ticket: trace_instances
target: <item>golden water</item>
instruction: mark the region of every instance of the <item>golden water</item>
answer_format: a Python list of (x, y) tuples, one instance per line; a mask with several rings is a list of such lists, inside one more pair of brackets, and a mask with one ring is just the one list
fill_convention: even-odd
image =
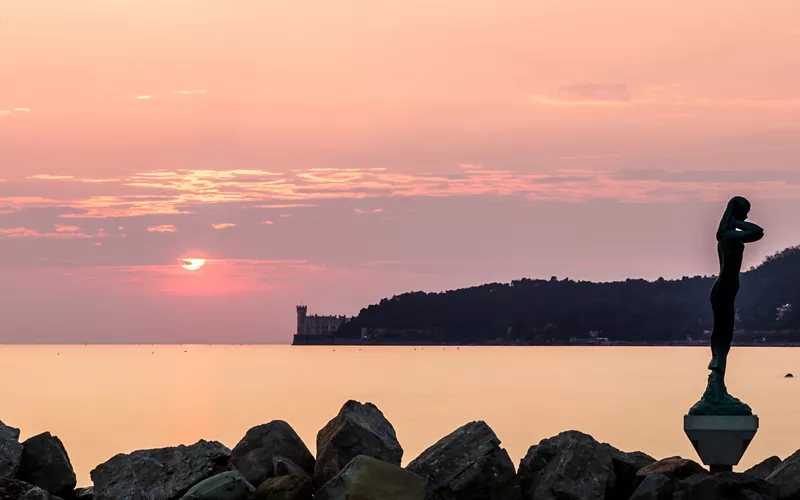
[[(0, 346), (0, 420), (21, 429), (23, 439), (47, 430), (60, 437), (68, 450), (81, 486), (89, 484), (89, 470), (114, 455), (139, 449), (193, 443), (200, 439), (217, 440), (232, 448), (250, 427), (276, 419), (288, 420), (314, 453), (316, 433), (348, 399), (374, 402), (391, 421), (404, 448), (406, 464), (435, 441), (470, 420), (485, 420), (499, 436), (515, 463), (539, 440), (569, 429), (582, 430), (625, 451), (641, 450), (659, 458), (678, 454), (698, 460), (682, 430), (682, 417), (704, 390), (709, 352), (707, 348), (667, 347), (355, 347), (231, 346), (5, 346)], [(749, 403), (760, 418), (760, 429), (738, 469), (749, 466), (773, 454), (783, 458), (800, 448), (800, 378), (782, 378), (788, 371), (800, 376), (800, 348), (733, 348), (729, 363), (728, 386), (732, 394)]]

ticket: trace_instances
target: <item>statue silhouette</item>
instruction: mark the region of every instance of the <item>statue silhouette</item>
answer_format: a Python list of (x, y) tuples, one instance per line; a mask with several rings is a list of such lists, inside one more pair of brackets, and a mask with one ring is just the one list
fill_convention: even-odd
[(689, 411), (689, 415), (716, 414), (733, 415), (752, 414), (750, 407), (728, 393), (724, 379), (735, 324), (735, 299), (739, 289), (739, 277), (741, 269), (745, 244), (760, 240), (764, 234), (763, 229), (757, 225), (746, 221), (751, 207), (750, 203), (747, 199), (737, 196), (730, 200), (720, 222), (716, 235), (720, 272), (711, 290), (710, 297), (714, 321), (711, 339), (712, 358), (708, 367), (711, 371), (706, 390), (702, 398)]

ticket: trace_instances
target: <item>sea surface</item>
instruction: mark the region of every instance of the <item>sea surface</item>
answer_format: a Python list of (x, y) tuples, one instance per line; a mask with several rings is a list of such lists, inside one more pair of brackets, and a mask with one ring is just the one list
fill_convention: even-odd
[[(314, 453), (317, 431), (333, 418), (347, 398), (376, 404), (394, 426), (405, 452), (404, 465), (447, 433), (472, 420), (484, 420), (493, 428), (517, 465), (531, 445), (565, 430), (578, 429), (625, 451), (641, 450), (658, 458), (676, 455), (698, 459), (682, 429), (682, 417), (705, 389), (709, 348), (683, 347), (355, 347), (158, 345), (102, 346), (5, 346), (0, 346), (0, 420), (21, 429), (22, 440), (46, 430), (62, 438), (82, 486), (90, 484), (89, 471), (115, 454), (141, 449), (193, 443), (200, 439), (219, 440), (232, 449), (250, 427), (276, 419), (288, 420)], [(760, 418), (760, 429), (737, 470), (742, 470), (773, 454), (784, 458), (800, 448), (800, 348), (732, 348), (727, 384), (731, 393), (749, 403)], [(783, 378), (790, 371), (798, 378)]]

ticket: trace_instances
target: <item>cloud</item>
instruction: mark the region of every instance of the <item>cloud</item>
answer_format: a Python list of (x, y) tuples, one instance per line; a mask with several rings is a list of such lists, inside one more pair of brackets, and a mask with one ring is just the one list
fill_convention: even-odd
[(85, 233), (79, 228), (74, 228), (77, 230), (60, 230), (58, 225), (54, 232), (41, 232), (35, 229), (23, 227), (4, 228), (0, 228), (0, 237), (13, 238), (33, 238), (56, 239), (90, 239), (94, 237)]
[(55, 225), (55, 231), (58, 233), (69, 233), (82, 232), (82, 230), (79, 226), (75, 226)]
[(575, 84), (563, 86), (559, 88), (560, 92), (577, 99), (596, 102), (601, 101), (630, 101), (630, 96), (628, 86), (624, 84), (607, 84), (585, 83), (583, 84)]
[(257, 205), (252, 208), (271, 209), (277, 209), (294, 208), (311, 207), (315, 207), (319, 206), (318, 204), (300, 203), (293, 204), (273, 204)]
[(236, 223), (218, 223), (216, 224), (212, 224), (212, 228), (217, 229), (224, 229), (236, 227)]
[(152, 96), (150, 95), (139, 95), (135, 97), (135, 99), (142, 100), (147, 100), (152, 98)]
[(72, 180), (76, 177), (69, 175), (60, 175), (40, 174), (31, 176), (27, 179), (48, 180)]
[(273, 221), (269, 220), (268, 220), (261, 222), (261, 224), (268, 225), (272, 225), (274, 224)]
[[(77, 220), (199, 214), (207, 207), (228, 205), (271, 210), (317, 209), (323, 201), (383, 199), (405, 197), (521, 196), (542, 201), (582, 202), (601, 199), (635, 203), (698, 200), (714, 201), (729, 191), (764, 192), (775, 198), (800, 197), (800, 185), (790, 180), (793, 174), (784, 172), (752, 171), (745, 177), (725, 171), (710, 171), (690, 183), (678, 180), (684, 172), (660, 170), (656, 175), (641, 170), (625, 171), (614, 167), (620, 154), (614, 152), (555, 157), (553, 163), (573, 165), (590, 164), (597, 168), (562, 168), (547, 172), (535, 173), (467, 164), (462, 164), (442, 173), (401, 173), (382, 168), (360, 169), (311, 169), (280, 173), (258, 170), (162, 170), (142, 172), (118, 179), (91, 179), (98, 182), (84, 184), (87, 189), (64, 191), (68, 193), (81, 192), (83, 196), (55, 199), (42, 196), (0, 197), (0, 206), (5, 213), (37, 208), (52, 208), (62, 220)], [(14, 190), (35, 193), (41, 189), (36, 183), (83, 182), (87, 179), (68, 175), (40, 174), (12, 185)], [(277, 217), (290, 218), (293, 213), (284, 211)]]
[(359, 214), (368, 214), (381, 213), (384, 211), (383, 210), (379, 208), (371, 209), (372, 210), (366, 209), (357, 208), (356, 207), (355, 212)]
[(26, 113), (31, 112), (31, 108), (21, 107), (15, 107), (17, 108), (7, 109), (0, 109), (0, 117), (10, 116), (10, 115), (18, 113)]
[(152, 226), (147, 228), (147, 231), (153, 233), (173, 233), (178, 232), (174, 225), (170, 224), (166, 224), (164, 225)]

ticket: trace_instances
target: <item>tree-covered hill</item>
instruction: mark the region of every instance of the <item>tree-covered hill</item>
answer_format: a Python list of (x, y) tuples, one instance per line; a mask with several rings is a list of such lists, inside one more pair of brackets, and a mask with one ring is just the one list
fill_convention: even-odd
[[(343, 337), (359, 337), (363, 329), (397, 335), (403, 333), (407, 340), (464, 343), (484, 343), (498, 340), (540, 343), (568, 341), (572, 337), (586, 338), (592, 333), (618, 341), (653, 341), (684, 340), (688, 337), (699, 338), (713, 326), (708, 296), (715, 277), (696, 276), (673, 280), (660, 279), (652, 282), (641, 279), (630, 279), (619, 282), (598, 283), (565, 279), (535, 280), (525, 278), (508, 283), (495, 283), (438, 293), (410, 292), (387, 299), (361, 310), (359, 314), (341, 327), (337, 335)], [(741, 289), (737, 302), (740, 318), (736, 329), (751, 331), (800, 330), (800, 247), (792, 247), (768, 258), (762, 264), (742, 274)], [(797, 306), (785, 308), (788, 303)]]

